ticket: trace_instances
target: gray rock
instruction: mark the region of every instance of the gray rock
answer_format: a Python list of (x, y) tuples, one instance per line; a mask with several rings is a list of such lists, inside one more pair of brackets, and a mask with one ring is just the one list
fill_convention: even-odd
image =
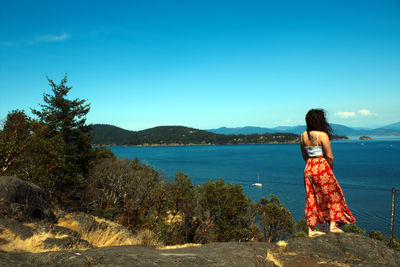
[(46, 198), (45, 194), (41, 188), (31, 183), (22, 180), (16, 177), (8, 176), (0, 176), (0, 217), (17, 220), (25, 222), (29, 222), (37, 220), (43, 220), (52, 221), (54, 220), (54, 216), (50, 210), (50, 205)]
[(400, 266), (400, 254), (394, 250), (388, 248), (385, 244), (380, 241), (359, 235), (350, 233), (344, 234), (329, 234), (311, 239), (307, 238), (290, 242), (285, 246), (276, 246), (268, 251), (268, 259), (274, 261), (276, 265), (285, 266), (315, 266), (319, 264), (323, 264), (327, 266), (341, 266), (345, 265), (350, 266)]
[(49, 252), (37, 254), (29, 253), (0, 253), (0, 264), (11, 264), (8, 266), (41, 266), (202, 266), (206, 265), (211, 266), (268, 266), (273, 267), (274, 264), (265, 260), (266, 252), (270, 245), (265, 243), (244, 243), (230, 242), (228, 243), (215, 243), (209, 244), (199, 247), (190, 247), (178, 249), (171, 249), (161, 250), (150, 247), (138, 246), (108, 247), (99, 248), (82, 251), (71, 251)]
[(136, 246), (106, 247), (84, 250), (63, 251), (40, 253), (8, 253), (0, 252), (0, 265), (9, 266), (247, 266), (279, 266), (298, 267), (323, 265), (324, 266), (400, 266), (400, 254), (385, 246), (382, 242), (354, 234), (345, 234), (336, 235), (330, 234), (312, 239), (307, 238), (288, 242), (285, 247), (277, 244), (257, 243), (243, 243), (233, 242), (208, 244), (198, 247), (189, 247), (177, 249), (157, 249), (152, 247)]

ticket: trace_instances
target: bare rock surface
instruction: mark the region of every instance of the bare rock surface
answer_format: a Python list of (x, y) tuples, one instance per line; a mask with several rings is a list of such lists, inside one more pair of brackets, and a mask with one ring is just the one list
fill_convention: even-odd
[(37, 254), (27, 253), (0, 253), (0, 264), (7, 266), (202, 266), (206, 265), (213, 266), (275, 266), (272, 262), (266, 261), (265, 256), (269, 245), (264, 243), (245, 243), (230, 242), (226, 243), (213, 243), (197, 247), (190, 247), (178, 249), (156, 249), (151, 247), (137, 246), (108, 247), (79, 251), (50, 252)]
[(313, 239), (304, 239), (291, 241), (285, 244), (247, 243), (228, 242), (224, 243), (212, 243), (197, 247), (190, 247), (175, 249), (159, 249), (151, 247), (134, 246), (107, 247), (84, 250), (75, 250), (40, 253), (10, 253), (0, 252), (0, 266), (7, 266), (282, 266), (295, 267), (316, 266), (320, 265), (325, 266), (400, 266), (400, 254), (389, 248), (379, 241), (354, 234), (329, 234)]
[(22, 180), (16, 177), (8, 176), (0, 176), (0, 217), (5, 218), (11, 218), (18, 221), (29, 222), (37, 220), (42, 220), (52, 221), (54, 220), (54, 216), (50, 210), (50, 205), (46, 198), (44, 193), (41, 188), (34, 184)]
[(283, 266), (314, 266), (318, 265), (333, 266), (400, 266), (400, 254), (394, 250), (388, 248), (385, 244), (380, 241), (352, 233), (347, 233), (343, 234), (329, 234), (312, 239), (302, 239), (289, 242), (284, 246), (276, 246), (268, 251), (267, 259), (273, 261), (276, 265)]

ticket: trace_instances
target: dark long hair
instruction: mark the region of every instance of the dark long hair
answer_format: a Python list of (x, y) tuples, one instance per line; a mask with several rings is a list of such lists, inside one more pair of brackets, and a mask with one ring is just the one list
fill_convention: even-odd
[(315, 130), (318, 131), (322, 131), (327, 133), (329, 137), (330, 140), (333, 134), (333, 131), (331, 127), (327, 121), (325, 115), (325, 110), (321, 109), (312, 109), (308, 111), (308, 112), (305, 119), (306, 120), (307, 128), (307, 132), (310, 137), (310, 132)]

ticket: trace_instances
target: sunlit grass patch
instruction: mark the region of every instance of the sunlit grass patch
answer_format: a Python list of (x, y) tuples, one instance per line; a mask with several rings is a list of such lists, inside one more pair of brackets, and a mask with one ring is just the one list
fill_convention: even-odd
[(138, 245), (139, 243), (134, 235), (120, 225), (116, 223), (103, 219), (93, 216), (85, 215), (94, 220), (95, 223), (90, 227), (82, 227), (79, 223), (72, 215), (69, 214), (59, 219), (57, 225), (70, 229), (77, 232), (81, 237), (81, 239), (85, 240), (95, 247), (118, 246), (134, 245)]
[(177, 245), (165, 246), (158, 247), (156, 248), (162, 250), (167, 249), (177, 249), (189, 247), (199, 247), (203, 245), (201, 244), (192, 243), (188, 243), (186, 244)]
[[(34, 233), (31, 237), (24, 239), (7, 229), (3, 229), (0, 234), (0, 239), (5, 240), (0, 245), (0, 250), (11, 252), (28, 252), (37, 253), (49, 251), (58, 251), (61, 249), (56, 246), (49, 248), (45, 248), (44, 241), (49, 238), (55, 238), (59, 239), (64, 238), (69, 236), (65, 235), (58, 235), (47, 232)], [(75, 247), (72, 249), (82, 249), (79, 247)], [(31, 227), (35, 225), (30, 224)]]

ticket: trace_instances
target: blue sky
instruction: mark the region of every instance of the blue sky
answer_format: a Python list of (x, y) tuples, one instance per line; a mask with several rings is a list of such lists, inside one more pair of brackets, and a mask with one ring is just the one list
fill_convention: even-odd
[(59, 83), (66, 73), (71, 87), (70, 98), (86, 99), (92, 106), (87, 118), (89, 123), (107, 123), (131, 130), (140, 130), (161, 125), (180, 125), (203, 129), (250, 126), (268, 127), (304, 124), (304, 116), (311, 107), (327, 109), (329, 122), (355, 127), (376, 127), (400, 121), (400, 0), (270, 1), (224, 1), (212, 0), (152, 1), (42, 1), (0, 0), (0, 119), (4, 119), (9, 111), (21, 108), (31, 115), (30, 108), (37, 108), (43, 101), (43, 94), (51, 92), (46, 76)]

